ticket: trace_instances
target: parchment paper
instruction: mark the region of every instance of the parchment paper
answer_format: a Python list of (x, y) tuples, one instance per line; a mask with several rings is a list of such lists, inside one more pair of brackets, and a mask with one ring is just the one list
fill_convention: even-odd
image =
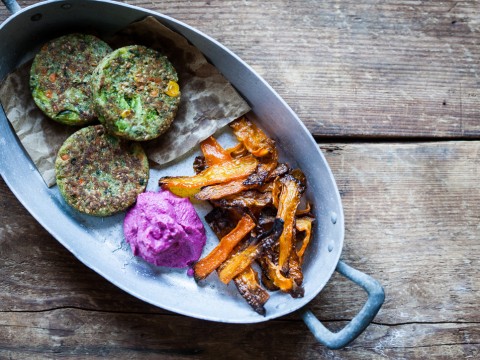
[[(110, 39), (103, 39), (115, 48), (131, 44), (145, 45), (159, 51), (167, 56), (177, 70), (182, 97), (177, 115), (170, 129), (158, 139), (143, 143), (149, 159), (162, 166), (185, 154), (202, 141), (230, 122), (246, 113), (250, 110), (249, 106), (217, 69), (207, 61), (198, 49), (188, 43), (184, 37), (170, 30), (152, 17), (148, 17), (143, 20), (130, 25)], [(8, 75), (0, 86), (0, 100), (7, 116), (21, 142), (48, 186), (52, 186), (55, 182), (54, 164), (57, 151), (67, 137), (79, 128), (59, 124), (47, 118), (36, 106), (31, 96), (29, 85), (30, 62)]]

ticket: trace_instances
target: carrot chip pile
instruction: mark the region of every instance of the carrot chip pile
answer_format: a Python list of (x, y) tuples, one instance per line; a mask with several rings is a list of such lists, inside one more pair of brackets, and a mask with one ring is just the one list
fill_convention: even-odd
[[(306, 179), (301, 170), (290, 168), (287, 164), (278, 162), (278, 151), (273, 140), (247, 118), (243, 117), (234, 121), (230, 126), (239, 143), (235, 147), (224, 149), (213, 136), (201, 143), (202, 156), (197, 157), (193, 165), (196, 175), (190, 176), (164, 177), (159, 180), (159, 185), (179, 196), (192, 196), (198, 200), (209, 201), (214, 208), (205, 219), (219, 239), (218, 245), (208, 254), (193, 265), (195, 281), (201, 281), (215, 271), (221, 281), (226, 284), (233, 281), (241, 295), (258, 314), (265, 315), (266, 311), (264, 306), (270, 296), (268, 291), (281, 291), (289, 294), (296, 299), (304, 295), (302, 265), (305, 251), (311, 239), (313, 218), (308, 203), (305, 209), (299, 209), (302, 196), (306, 188)], [(261, 281), (258, 273), (257, 268), (261, 274)]]

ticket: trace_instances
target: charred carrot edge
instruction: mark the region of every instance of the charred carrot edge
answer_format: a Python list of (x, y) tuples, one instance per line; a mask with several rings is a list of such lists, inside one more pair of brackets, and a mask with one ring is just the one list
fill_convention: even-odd
[(283, 229), (284, 224), (282, 219), (276, 219), (272, 229), (269, 233), (265, 233), (263, 237), (259, 238), (257, 242), (254, 242), (241, 252), (235, 254), (222, 264), (218, 271), (219, 279), (225, 284), (229, 283), (234, 278), (252, 264), (257, 258), (261, 256), (264, 250), (270, 247), (277, 242), (280, 235)]
[(280, 268), (280, 267), (272, 263), (270, 259), (266, 259), (265, 261), (266, 261), (268, 268), (269, 277), (273, 282), (281, 291), (286, 292), (290, 292), (293, 287), (293, 280), (282, 275)]
[(268, 266), (267, 259), (271, 259), (267, 253), (264, 253), (258, 260), (257, 258), (257, 263), (258, 263), (261, 269), (261, 275), (262, 273), (261, 281), (267, 290), (273, 291), (277, 291), (279, 290), (278, 286), (276, 286), (271, 278), (268, 270)]
[(214, 206), (224, 207), (229, 208), (246, 208), (248, 209), (263, 208), (272, 203), (271, 193), (266, 192), (262, 192), (255, 190), (247, 190), (238, 194), (230, 196), (225, 197), (218, 200), (213, 200), (211, 201)]
[(234, 229), (220, 240), (220, 243), (206, 256), (195, 264), (193, 268), (194, 272), (194, 277), (196, 281), (202, 280), (221, 265), (228, 257), (236, 245), (255, 227), (255, 223), (249, 215), (245, 214), (239, 221)]
[(305, 233), (304, 239), (303, 239), (301, 247), (297, 252), (298, 257), (301, 265), (303, 263), (303, 259), (305, 251), (309, 243), (311, 238), (311, 234), (312, 224), (314, 220), (313, 218), (307, 217), (303, 217), (301, 218), (297, 218), (296, 221), (296, 229), (299, 231), (304, 231)]
[(217, 200), (224, 197), (232, 195), (237, 194), (252, 187), (243, 184), (246, 178), (247, 177), (236, 180), (233, 180), (227, 183), (216, 185), (207, 186), (201, 189), (195, 196), (196, 199), (201, 200)]
[(255, 172), (250, 175), (245, 181), (244, 185), (260, 185), (264, 184), (272, 173), (276, 170), (278, 163), (278, 153), (277, 149), (273, 146), (269, 153), (263, 157), (259, 157), (259, 164)]
[(297, 285), (296, 281), (289, 277), (285, 277), (282, 272), (279, 266), (274, 264), (269, 258), (265, 259), (267, 264), (267, 268), (268, 276), (274, 284), (276, 286), (283, 292), (289, 293), (293, 298), (299, 298), (304, 296), (304, 290), (302, 286)]
[(264, 305), (268, 300), (270, 296), (266, 290), (261, 287), (258, 277), (258, 273), (250, 266), (249, 267), (233, 279), (234, 282), (238, 290), (241, 295), (254, 310), (259, 314), (265, 316), (266, 312)]
[(296, 252), (297, 251), (292, 250), (290, 256), (288, 260), (288, 270), (289, 268), (288, 276), (299, 286), (301, 286), (303, 282), (303, 272), (302, 272), (300, 260)]
[(211, 166), (216, 164), (220, 164), (232, 160), (230, 153), (221, 146), (213, 136), (211, 136), (205, 140), (201, 142), (200, 147), (203, 154), (205, 158), (207, 166)]
[(310, 214), (311, 210), (311, 206), (309, 202), (307, 202), (305, 209), (297, 209), (296, 216), (301, 216)]

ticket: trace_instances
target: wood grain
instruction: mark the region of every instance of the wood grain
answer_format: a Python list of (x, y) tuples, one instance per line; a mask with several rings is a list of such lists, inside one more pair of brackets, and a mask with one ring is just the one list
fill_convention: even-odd
[[(124, 2), (166, 14), (195, 27), (226, 45), (254, 68), (292, 107), (314, 135), (320, 138), (333, 136), (373, 138), (480, 138), (480, 69), (480, 5), (478, 1), (428, 1), (418, 2), (407, 0), (384, 1), (372, 0), (362, 2), (350, 1), (321, 2), (309, 0), (293, 1), (278, 0), (268, 1), (175, 1), (171, 0), (153, 1), (132, 0)], [(0, 21), (7, 18), (7, 11), (1, 6)], [(18, 1), (23, 6), (38, 3), (31, 1)]]
[[(262, 324), (238, 325), (212, 323), (180, 316), (146, 304), (124, 293), (81, 264), (32, 219), (2, 182), (0, 188), (0, 357), (22, 358), (35, 356), (141, 358), (218, 358), (243, 359), (255, 356), (260, 359), (311, 359), (320, 357), (342, 359), (400, 358), (421, 359), (427, 357), (474, 358), (479, 355), (480, 341), (478, 306), (480, 302), (480, 251), (479, 234), (480, 194), (476, 189), (480, 162), (480, 142), (435, 142), (431, 143), (324, 144), (320, 145), (332, 169), (342, 196), (346, 223), (346, 236), (342, 258), (351, 265), (373, 276), (384, 285), (387, 300), (373, 323), (353, 344), (340, 351), (330, 351), (318, 344), (295, 314)], [(313, 311), (333, 330), (339, 329), (356, 314), (366, 299), (362, 290), (335, 273), (327, 286), (311, 304)]]
[(3, 315), (1, 323), (3, 330), (0, 334), (0, 345), (2, 357), (29, 358), (40, 356), (44, 358), (101, 358), (130, 359), (281, 359), (317, 359), (321, 358), (344, 359), (403, 359), (448, 358), (452, 359), (477, 358), (480, 354), (478, 344), (471, 341), (480, 337), (478, 324), (404, 324), (395, 326), (371, 325), (367, 334), (360, 337), (361, 345), (354, 345), (339, 351), (332, 351), (312, 342), (305, 334), (305, 327), (296, 322), (278, 320), (270, 323), (253, 325), (209, 324), (207, 330), (203, 322), (180, 317), (174, 319), (165, 315), (157, 315), (146, 318), (135, 314), (109, 313), (94, 313), (76, 309), (59, 309), (45, 313)]
[[(344, 201), (346, 220), (347, 240), (343, 256), (347, 261), (368, 266), (384, 281), (395, 283), (395, 289), (386, 289), (394, 292), (395, 296), (389, 297), (383, 309), (391, 310), (380, 314), (379, 321), (390, 323), (405, 321), (480, 321), (477, 311), (480, 293), (480, 248), (479, 235), (480, 213), (480, 194), (478, 187), (480, 160), (480, 144), (476, 142), (440, 142), (436, 143), (334, 145), (321, 147), (326, 151)], [(347, 239), (356, 239), (352, 243)]]

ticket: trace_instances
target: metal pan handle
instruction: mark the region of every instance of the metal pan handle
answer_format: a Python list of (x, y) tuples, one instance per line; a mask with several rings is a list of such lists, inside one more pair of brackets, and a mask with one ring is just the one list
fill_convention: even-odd
[(384, 291), (381, 285), (374, 279), (368, 275), (361, 272), (349, 266), (343, 262), (339, 260), (336, 269), (339, 273), (364, 289), (368, 295), (367, 301), (360, 311), (343, 329), (336, 333), (330, 331), (320, 322), (310, 310), (305, 310), (301, 315), (303, 320), (318, 342), (331, 349), (340, 349), (347, 345), (361, 334), (371, 322), (378, 312), (384, 301), (385, 297)]
[(2, 0), (2, 1), (6, 7), (12, 14), (17, 12), (21, 10), (21, 8), (18, 3), (14, 0)]

